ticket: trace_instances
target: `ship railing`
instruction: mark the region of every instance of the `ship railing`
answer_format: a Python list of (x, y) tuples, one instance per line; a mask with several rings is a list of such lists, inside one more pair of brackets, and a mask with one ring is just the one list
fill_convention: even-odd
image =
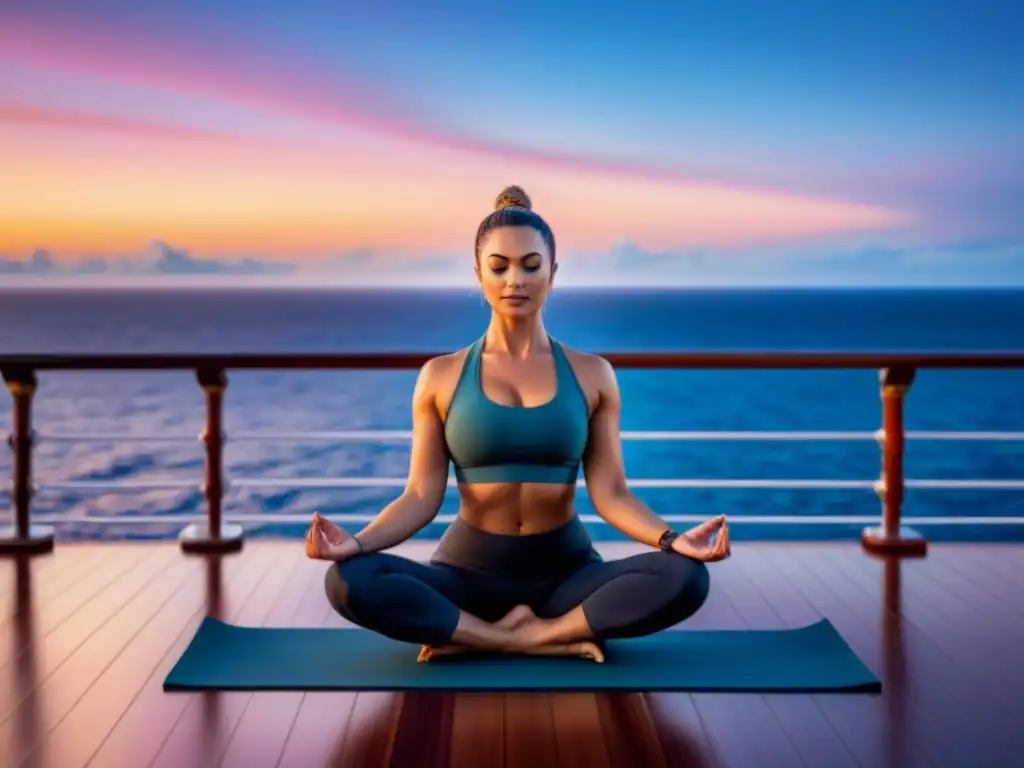
[[(11, 433), (7, 441), (13, 453), (11, 493), (13, 524), (0, 531), (0, 554), (49, 552), (54, 546), (54, 528), (31, 520), (31, 499), (39, 491), (93, 491), (201, 489), (206, 501), (206, 519), (190, 522), (178, 538), (185, 552), (232, 552), (241, 549), (245, 537), (240, 522), (270, 522), (291, 519), (283, 515), (224, 518), (221, 503), (228, 488), (302, 488), (405, 487), (405, 477), (287, 478), (225, 478), (222, 453), (227, 437), (223, 428), (223, 406), (230, 370), (319, 370), (416, 369), (436, 355), (428, 353), (381, 353), (316, 355), (65, 355), (0, 357), (0, 370), (13, 398)], [(882, 508), (881, 520), (863, 530), (860, 541), (867, 550), (879, 553), (920, 556), (926, 553), (927, 541), (920, 533), (902, 523), (902, 507), (906, 488), (1024, 490), (1024, 480), (977, 480), (910, 479), (904, 478), (904, 449), (906, 440), (957, 441), (1024, 441), (1024, 432), (996, 431), (905, 431), (903, 403), (919, 369), (1024, 368), (1024, 352), (899, 354), (891, 353), (640, 353), (614, 352), (601, 355), (618, 369), (875, 369), (879, 371), (882, 425), (876, 431), (622, 431), (623, 440), (634, 441), (874, 441), (882, 453), (880, 476), (869, 480), (786, 479), (629, 479), (631, 488), (871, 489), (879, 496)], [(197, 439), (186, 435), (36, 434), (32, 424), (32, 403), (38, 389), (38, 372), (39, 371), (193, 370), (206, 402), (205, 426), (199, 437), (205, 448), (204, 481), (94, 481), (35, 483), (32, 468), (33, 448), (41, 441), (172, 442)], [(231, 441), (410, 441), (410, 430), (351, 430), (339, 431), (232, 434)], [(862, 517), (822, 516), (758, 516), (749, 517), (755, 522), (865, 522)], [(916, 524), (994, 524), (1014, 522), (1003, 517), (970, 516), (961, 518), (914, 518)], [(691, 516), (671, 515), (664, 518), (671, 523), (698, 519)], [(169, 522), (168, 516), (160, 516), (152, 522)], [(144, 522), (137, 515), (126, 520)]]

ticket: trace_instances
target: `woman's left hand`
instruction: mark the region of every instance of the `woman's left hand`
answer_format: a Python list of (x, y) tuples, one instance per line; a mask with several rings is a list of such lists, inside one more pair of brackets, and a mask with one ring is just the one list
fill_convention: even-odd
[(731, 553), (728, 528), (725, 515), (720, 515), (699, 525), (680, 535), (673, 543), (673, 549), (679, 553), (706, 562), (714, 562), (727, 558)]

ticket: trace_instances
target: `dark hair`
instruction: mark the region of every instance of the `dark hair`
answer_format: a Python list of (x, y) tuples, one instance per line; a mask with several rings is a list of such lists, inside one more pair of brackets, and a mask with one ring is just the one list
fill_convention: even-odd
[(521, 187), (513, 185), (502, 190), (495, 200), (493, 212), (483, 219), (477, 230), (475, 245), (475, 259), (479, 260), (480, 248), (483, 241), (490, 232), (498, 228), (523, 226), (532, 228), (541, 235), (550, 252), (553, 265), (556, 254), (555, 237), (550, 227), (543, 218), (532, 210), (532, 204), (528, 195)]

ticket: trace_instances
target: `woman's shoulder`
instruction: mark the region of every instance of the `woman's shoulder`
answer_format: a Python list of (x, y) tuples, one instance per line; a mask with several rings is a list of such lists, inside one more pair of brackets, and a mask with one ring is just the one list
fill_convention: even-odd
[(453, 390), (460, 375), (470, 348), (469, 346), (454, 352), (430, 358), (422, 367), (419, 374), (419, 389), (424, 392), (431, 392), (437, 394), (443, 394)]
[(575, 369), (581, 372), (602, 377), (610, 374), (614, 375), (614, 370), (609, 361), (600, 355), (576, 350), (561, 342), (558, 343)]
[(428, 359), (421, 369), (421, 375), (432, 377), (444, 376), (454, 370), (460, 370), (471, 348), (471, 344), (454, 352), (440, 355)]
[(616, 378), (614, 368), (607, 359), (599, 355), (576, 350), (562, 343), (558, 342), (570, 363), (577, 377), (582, 383), (589, 384), (599, 389), (603, 389), (610, 385), (614, 386)]

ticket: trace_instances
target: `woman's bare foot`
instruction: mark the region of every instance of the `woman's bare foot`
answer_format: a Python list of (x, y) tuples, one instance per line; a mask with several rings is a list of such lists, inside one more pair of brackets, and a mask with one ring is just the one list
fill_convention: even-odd
[[(567, 641), (550, 639), (557, 636), (558, 628), (555, 620), (540, 619), (528, 605), (518, 605), (492, 625), (510, 635), (508, 647), (502, 649), (504, 653), (515, 655), (554, 656), (573, 656), (589, 659), (602, 664), (605, 659), (603, 649), (593, 640), (579, 640)], [(479, 648), (472, 645), (452, 643), (447, 645), (435, 647), (424, 645), (419, 652), (418, 661), (424, 662), (440, 658), (480, 653), (489, 650), (493, 653), (494, 649)]]
[(602, 648), (596, 643), (592, 641), (578, 641), (565, 643), (542, 645), (524, 649), (521, 653), (527, 655), (550, 656), (570, 656), (593, 660), (598, 663), (604, 663), (605, 657)]
[(420, 662), (426, 662), (434, 659), (446, 657), (484, 653), (486, 649), (475, 648), (471, 646), (452, 644), (436, 647), (427, 645), (422, 645), (417, 661)]
[[(438, 658), (479, 653), (483, 650), (468, 645), (448, 644), (448, 645), (435, 647), (426, 645), (422, 646), (418, 658), (419, 663)], [(537, 620), (536, 616), (528, 606), (522, 605), (515, 607), (501, 619), (495, 622), (494, 626), (510, 632), (523, 624), (532, 620)]]
[(513, 608), (501, 619), (495, 623), (495, 626), (509, 630), (513, 630), (528, 622), (539, 620), (530, 607), (526, 605), (520, 605)]
[[(597, 644), (591, 641), (581, 641), (568, 643), (543, 645), (525, 648), (512, 652), (516, 654), (539, 656), (573, 656), (592, 660), (598, 663), (603, 663), (605, 659), (603, 651)], [(441, 658), (467, 655), (483, 652), (470, 646), (450, 645), (435, 647), (424, 645), (420, 650), (417, 661), (422, 663)]]

